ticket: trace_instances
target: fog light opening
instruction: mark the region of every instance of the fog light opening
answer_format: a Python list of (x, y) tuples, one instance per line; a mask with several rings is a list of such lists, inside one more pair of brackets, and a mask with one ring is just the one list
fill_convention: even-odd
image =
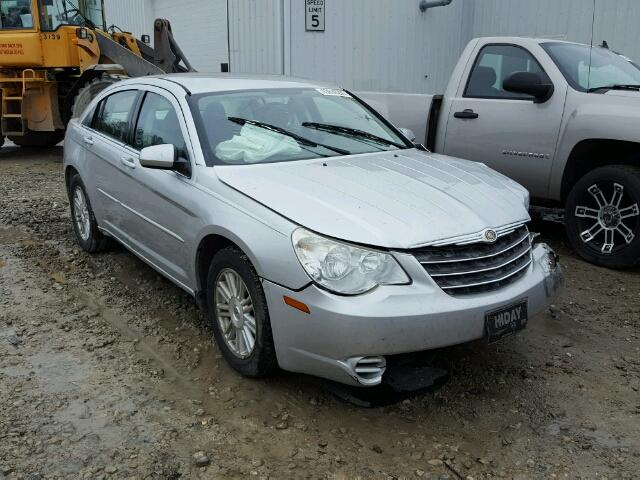
[(380, 379), (386, 370), (386, 359), (381, 356), (368, 356), (360, 358), (353, 359), (353, 370), (360, 378), (368, 381)]

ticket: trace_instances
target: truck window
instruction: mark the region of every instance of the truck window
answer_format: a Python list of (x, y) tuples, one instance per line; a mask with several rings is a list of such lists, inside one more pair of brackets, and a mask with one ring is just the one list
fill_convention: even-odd
[(20, 29), (33, 28), (33, 19), (30, 0), (0, 0), (0, 29)]
[(54, 0), (39, 0), (41, 27), (42, 31), (54, 31), (63, 25), (87, 25), (87, 21), (98, 27), (102, 28), (104, 23), (102, 12), (102, 0)]
[(532, 98), (521, 94), (504, 91), (503, 86), (504, 79), (516, 72), (527, 72), (536, 73), (546, 79), (547, 75), (533, 56), (524, 48), (511, 45), (486, 45), (480, 52), (469, 77), (464, 96), (472, 98), (526, 99)]
[(545, 43), (541, 45), (556, 64), (572, 87), (577, 90), (584, 92), (591, 88), (599, 88), (616, 85), (640, 85), (640, 70), (630, 59), (605, 48), (597, 47), (592, 48), (586, 44), (555, 43)]

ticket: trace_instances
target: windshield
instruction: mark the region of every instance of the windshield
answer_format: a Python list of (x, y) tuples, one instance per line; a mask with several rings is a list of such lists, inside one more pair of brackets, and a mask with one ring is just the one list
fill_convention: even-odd
[(546, 50), (573, 88), (584, 91), (617, 85), (640, 85), (640, 71), (628, 58), (601, 47), (591, 47), (584, 45), (565, 43), (546, 43), (541, 46)]
[(394, 150), (412, 146), (403, 139), (380, 117), (342, 89), (274, 89), (204, 94), (194, 96), (194, 115), (198, 120), (201, 137), (206, 138), (204, 145), (213, 164), (246, 164), (267, 163)]
[(41, 27), (41, 31), (55, 31), (60, 25), (75, 25), (82, 26), (87, 24), (87, 20), (97, 27), (103, 28), (103, 19), (102, 0), (39, 0), (40, 9)]
[(0, 0), (0, 29), (18, 29), (33, 28), (33, 18), (32, 13), (31, 0)]

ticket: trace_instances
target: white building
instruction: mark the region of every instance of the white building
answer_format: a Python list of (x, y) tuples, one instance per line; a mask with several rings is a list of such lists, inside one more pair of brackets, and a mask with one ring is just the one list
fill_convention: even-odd
[[(589, 43), (593, 32), (596, 44), (606, 39), (611, 48), (636, 60), (640, 59), (640, 45), (637, 41), (637, 27), (640, 23), (640, 0), (594, 0), (587, 0), (453, 0), (451, 5), (420, 11), (420, 0), (106, 0), (107, 20), (139, 36), (145, 33), (153, 36), (153, 19), (166, 18), (172, 22), (174, 35), (195, 68), (201, 71), (219, 72), (226, 63), (232, 72), (277, 73), (329, 81), (350, 89), (428, 93), (443, 91), (460, 52), (472, 37), (489, 35), (515, 35), (549, 37)], [(324, 4), (324, 14), (315, 20), (307, 17), (308, 2)], [(307, 31), (315, 21), (320, 31)]]

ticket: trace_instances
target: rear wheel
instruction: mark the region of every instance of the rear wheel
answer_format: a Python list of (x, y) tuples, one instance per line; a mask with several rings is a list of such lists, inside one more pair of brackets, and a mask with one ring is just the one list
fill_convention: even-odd
[(105, 73), (99, 77), (94, 78), (83, 85), (79, 90), (74, 100), (71, 112), (72, 119), (73, 118), (79, 117), (84, 111), (89, 104), (102, 90), (126, 78), (126, 76), (109, 74)]
[(615, 165), (602, 167), (591, 171), (579, 180), (571, 191), (567, 200), (565, 215), (566, 229), (572, 246), (583, 258), (592, 263), (610, 268), (625, 268), (632, 267), (640, 263), (640, 168), (626, 165)]
[(100, 231), (90, 202), (83, 183), (79, 175), (75, 173), (71, 178), (69, 184), (69, 196), (73, 228), (77, 241), (81, 248), (90, 253), (95, 253), (103, 250), (107, 247), (109, 240)]
[(23, 147), (40, 148), (55, 146), (63, 140), (65, 132), (64, 130), (55, 130), (46, 132), (28, 131), (24, 136), (9, 136), (8, 138), (15, 144)]

